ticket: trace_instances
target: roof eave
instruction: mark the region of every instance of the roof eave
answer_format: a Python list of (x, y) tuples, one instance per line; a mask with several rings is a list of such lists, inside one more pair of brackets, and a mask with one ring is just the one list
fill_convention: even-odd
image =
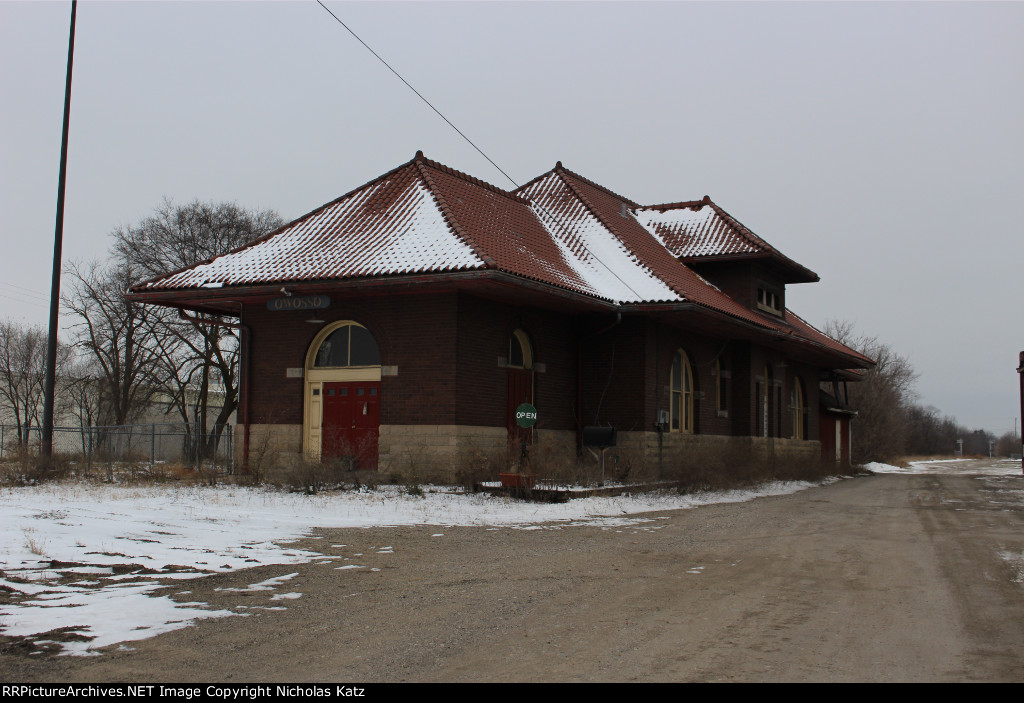
[(694, 313), (745, 330), (753, 337), (766, 341), (798, 345), (820, 356), (831, 359), (835, 365), (828, 367), (838, 369), (848, 369), (853, 368), (866, 369), (873, 365), (863, 359), (849, 355), (791, 331), (785, 332), (760, 326), (750, 321), (692, 302), (680, 303), (645, 303), (621, 305), (620, 310), (624, 313), (648, 313), (667, 312)]
[(236, 306), (241, 302), (279, 297), (283, 288), (287, 288), (290, 295), (329, 294), (333, 291), (357, 291), (370, 294), (404, 288), (451, 286), (457, 288), (488, 282), (505, 288), (524, 289), (536, 296), (560, 300), (571, 307), (607, 311), (618, 310), (614, 302), (503, 271), (490, 269), (478, 269), (467, 271), (439, 272), (392, 276), (365, 277), (337, 280), (295, 281), (279, 281), (269, 284), (212, 288), (164, 289), (160, 290), (130, 291), (129, 299), (143, 303), (203, 311), (217, 311), (223, 314), (238, 314), (229, 306)]
[(753, 261), (758, 262), (767, 262), (774, 265), (782, 273), (786, 283), (811, 283), (820, 282), (820, 277), (813, 271), (787, 258), (781, 258), (769, 252), (756, 252), (752, 253), (744, 253), (683, 256), (678, 259), (683, 263), (689, 265), (698, 265), (704, 263), (724, 263)]

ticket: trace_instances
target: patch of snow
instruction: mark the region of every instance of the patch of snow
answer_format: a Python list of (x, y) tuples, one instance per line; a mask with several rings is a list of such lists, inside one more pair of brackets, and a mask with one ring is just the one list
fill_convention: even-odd
[[(30, 636), (69, 626), (91, 641), (61, 643), (65, 654), (85, 655), (109, 644), (142, 639), (192, 624), (195, 620), (243, 614), (227, 610), (212, 610), (199, 603), (184, 604), (154, 593), (173, 579), (186, 579), (258, 566), (299, 564), (323, 560), (324, 554), (295, 547), (293, 543), (308, 537), (313, 529), (424, 525), (564, 529), (578, 526), (619, 527), (645, 531), (660, 518), (635, 514), (682, 509), (795, 492), (814, 485), (806, 482), (775, 482), (753, 489), (686, 495), (664, 493), (585, 498), (562, 504), (536, 504), (482, 494), (464, 494), (449, 488), (427, 487), (423, 497), (407, 497), (402, 486), (385, 487), (373, 492), (349, 492), (311, 496), (240, 487), (132, 487), (68, 483), (0, 490), (0, 585), (16, 595), (0, 606), (0, 632), (13, 636)], [(272, 591), (298, 574), (294, 572), (254, 583), (239, 591)], [(28, 528), (49, 545), (46, 559), (32, 552), (23, 537)], [(97, 578), (69, 583), (62, 573), (88, 573)], [(134, 572), (108, 575), (113, 566), (138, 565)], [(76, 566), (49, 568), (51, 560)], [(366, 569), (351, 563), (336, 569)], [(383, 546), (378, 553), (393, 553), (393, 548)]]
[(270, 598), (272, 600), (291, 600), (301, 598), (303, 594), (296, 592), (290, 592), (286, 593), (276, 594)]
[(907, 474), (927, 474), (997, 476), (1018, 475), (1020, 471), (1020, 466), (1009, 466), (999, 459), (984, 460), (965, 458), (953, 459), (918, 460), (910, 462), (906, 468), (875, 462), (865, 464), (864, 468), (874, 473)]
[(1015, 573), (1012, 579), (1015, 583), (1024, 584), (1024, 552), (1018, 553), (1007, 551), (999, 552), (999, 556), (1011, 566)]
[(260, 582), (252, 584), (245, 588), (217, 588), (216, 591), (239, 592), (248, 592), (272, 590), (286, 581), (299, 575), (297, 571), (286, 575), (270, 578)]
[(599, 296), (618, 302), (682, 301), (682, 297), (651, 271), (577, 198), (571, 194), (555, 173), (530, 186), (527, 192), (531, 199), (531, 207), (560, 250), (565, 261), (577, 276)]

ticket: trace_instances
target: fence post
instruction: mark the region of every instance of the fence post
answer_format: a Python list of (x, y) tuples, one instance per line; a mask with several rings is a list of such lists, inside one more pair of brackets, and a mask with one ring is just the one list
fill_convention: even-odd
[(90, 425), (88, 435), (87, 463), (87, 469), (90, 474), (91, 472), (92, 465), (93, 443), (93, 427), (94, 426)]
[(151, 423), (151, 455), (150, 459), (151, 471), (155, 470), (155, 435), (156, 437), (155, 429), (156, 425)]

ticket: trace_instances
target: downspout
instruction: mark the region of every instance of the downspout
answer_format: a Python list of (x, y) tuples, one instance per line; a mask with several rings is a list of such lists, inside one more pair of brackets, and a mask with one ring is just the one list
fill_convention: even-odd
[(587, 336), (579, 338), (577, 344), (577, 388), (576, 411), (577, 428), (576, 433), (577, 453), (582, 451), (583, 424), (582, 405), (582, 350), (583, 342), (590, 340), (607, 332), (621, 323), (621, 312), (616, 312), (616, 320), (605, 327)]
[[(213, 320), (206, 320), (190, 316), (183, 309), (179, 308), (178, 313), (180, 318), (196, 324), (205, 324), (226, 327), (239, 330), (242, 334), (240, 338), (242, 348), (241, 352), (244, 360), (241, 376), (239, 380), (239, 404), (241, 411), (243, 430), (243, 447), (242, 472), (247, 474), (249, 469), (250, 428), (249, 419), (249, 395), (248, 390), (250, 375), (250, 345), (251, 331), (249, 327), (241, 322), (235, 323)], [(239, 303), (239, 319), (241, 319), (244, 309), (244, 303)]]

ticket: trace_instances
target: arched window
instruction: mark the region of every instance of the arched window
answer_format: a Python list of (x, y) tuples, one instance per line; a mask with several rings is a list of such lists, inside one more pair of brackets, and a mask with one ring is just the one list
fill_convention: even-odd
[(507, 364), (510, 367), (531, 370), (533, 366), (533, 356), (532, 345), (527, 334), (522, 329), (516, 329), (510, 337)]
[(376, 366), (380, 364), (380, 353), (376, 342), (372, 335), (365, 327), (350, 321), (340, 326), (328, 335), (321, 343), (313, 359), (313, 368), (338, 368)]
[(793, 438), (801, 440), (806, 439), (806, 413), (805, 396), (801, 379), (795, 377), (791, 391), (791, 403), (793, 427)]
[(678, 350), (674, 358), (671, 371), (671, 396), (670, 400), (671, 430), (687, 433), (692, 433), (694, 429), (694, 394), (692, 369), (687, 354), (682, 350)]

